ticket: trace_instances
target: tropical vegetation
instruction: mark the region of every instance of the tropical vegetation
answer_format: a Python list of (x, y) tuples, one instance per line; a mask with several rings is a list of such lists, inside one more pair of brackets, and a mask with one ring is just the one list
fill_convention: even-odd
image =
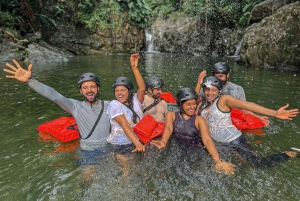
[(73, 26), (83, 26), (91, 30), (99, 29), (104, 30), (116, 30), (121, 27), (135, 26), (144, 29), (150, 26), (152, 20), (158, 17), (165, 18), (184, 16), (195, 17), (208, 24), (216, 28), (233, 28), (246, 25), (252, 8), (258, 3), (262, 2), (262, 0), (1, 0), (0, 5), (0, 26), (11, 27), (23, 32), (33, 31), (45, 28), (56, 28), (59, 23), (64, 23)]

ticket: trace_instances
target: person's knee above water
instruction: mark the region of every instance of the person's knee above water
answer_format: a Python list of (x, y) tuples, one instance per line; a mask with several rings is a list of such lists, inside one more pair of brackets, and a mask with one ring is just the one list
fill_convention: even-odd
[(107, 141), (112, 144), (116, 146), (121, 145), (132, 146), (133, 143), (135, 147), (134, 151), (145, 151), (145, 148), (136, 136), (132, 129), (133, 126), (140, 121), (143, 116), (142, 107), (144, 99), (145, 89), (145, 85), (143, 80), (138, 69), (138, 64), (139, 54), (133, 54), (130, 59), (131, 67), (134, 73), (135, 78), (138, 85), (138, 89), (136, 94), (134, 94), (133, 89), (134, 91), (133, 84), (128, 78), (124, 77), (119, 77), (114, 81), (112, 86), (116, 100), (111, 101), (108, 108), (108, 114), (110, 118), (111, 128), (111, 133)]
[[(235, 141), (244, 141), (238, 138), (243, 138), (242, 134), (232, 123), (230, 115), (231, 109), (232, 108), (244, 109), (259, 113), (264, 115), (273, 116), (280, 119), (290, 120), (298, 114), (298, 109), (284, 110), (289, 106), (287, 105), (276, 111), (258, 105), (254, 103), (239, 100), (229, 95), (222, 95), (222, 87), (223, 83), (220, 79), (215, 76), (210, 76), (203, 81), (203, 87), (205, 98), (202, 102), (198, 113), (205, 118), (209, 127), (210, 133), (213, 139), (218, 142), (225, 143), (231, 143), (236, 145)], [(245, 144), (241, 146), (249, 146)], [(242, 143), (236, 143), (240, 145)]]
[(165, 119), (165, 128), (161, 140), (152, 140), (151, 143), (152, 144), (159, 148), (164, 148), (172, 134), (181, 143), (188, 145), (186, 146), (198, 145), (200, 149), (204, 146), (199, 146), (201, 140), (216, 163), (216, 167), (217, 171), (223, 171), (228, 174), (234, 174), (234, 165), (230, 163), (222, 162), (220, 159), (217, 151), (209, 133), (208, 127), (206, 123), (205, 119), (199, 116), (195, 115), (197, 94), (193, 89), (189, 88), (183, 88), (178, 91), (176, 96), (176, 100), (180, 111), (176, 112), (168, 112)]
[(163, 80), (161, 78), (154, 76), (152, 76), (147, 78), (145, 82), (147, 93), (144, 98), (144, 100), (143, 111), (144, 115), (151, 115), (156, 121), (160, 122), (164, 122), (165, 116), (167, 112), (167, 104), (164, 100), (160, 98), (160, 94), (162, 93), (162, 88), (164, 84)]

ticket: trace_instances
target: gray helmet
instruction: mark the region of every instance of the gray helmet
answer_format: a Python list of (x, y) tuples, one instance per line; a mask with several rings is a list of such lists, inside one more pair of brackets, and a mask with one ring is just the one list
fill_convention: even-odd
[(197, 99), (197, 94), (195, 90), (191, 88), (183, 88), (179, 90), (176, 95), (176, 101), (178, 105), (181, 105), (182, 102), (186, 100), (193, 99)]
[(133, 83), (126, 77), (118, 77), (113, 83), (112, 87), (113, 87), (114, 90), (117, 86), (125, 86), (128, 90), (133, 89)]
[(209, 76), (211, 77), (207, 77), (204, 81), (202, 85), (203, 88), (207, 88), (206, 87), (210, 88), (212, 86), (216, 86), (220, 91), (223, 87), (223, 84), (222, 79), (221, 81), (218, 77), (214, 76)]
[(162, 79), (158, 77), (154, 76), (150, 76), (152, 77), (148, 77), (145, 82), (147, 91), (149, 87), (152, 90), (156, 88), (159, 88), (164, 86), (164, 83)]
[(85, 73), (81, 75), (80, 75), (78, 79), (78, 87), (81, 88), (82, 83), (88, 81), (93, 81), (98, 85), (96, 86), (100, 87), (100, 82), (98, 78), (95, 74), (91, 73)]
[(212, 71), (213, 74), (216, 73), (228, 74), (230, 72), (230, 68), (227, 63), (223, 62), (219, 62), (217, 63), (213, 66)]

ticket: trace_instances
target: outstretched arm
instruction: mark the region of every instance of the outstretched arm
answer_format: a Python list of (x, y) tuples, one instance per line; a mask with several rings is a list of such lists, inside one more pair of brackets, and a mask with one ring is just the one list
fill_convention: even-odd
[(242, 110), (244, 114), (249, 114), (258, 118), (266, 125), (264, 126), (268, 126), (270, 122), (268, 118), (269, 117), (264, 116), (260, 116), (248, 110), (242, 109), (244, 110)]
[(145, 150), (145, 148), (141, 143), (136, 137), (129, 124), (124, 115), (120, 115), (115, 117), (114, 118), (114, 119), (122, 128), (127, 136), (132, 142), (136, 147), (132, 152), (138, 152), (140, 151), (144, 152)]
[(28, 70), (23, 69), (20, 65), (16, 60), (13, 60), (13, 63), (17, 66), (15, 67), (7, 62), (6, 65), (6, 66), (10, 68), (12, 70), (6, 69), (4, 69), (4, 71), (11, 74), (12, 75), (6, 75), (6, 78), (9, 78), (18, 80), (22, 82), (27, 82), (31, 76), (32, 65), (31, 63), (28, 67)]
[(222, 162), (219, 157), (217, 150), (213, 141), (210, 135), (208, 127), (206, 122), (204, 118), (199, 116), (197, 116), (196, 123), (197, 127), (199, 130), (203, 143), (210, 154), (214, 160), (216, 164), (216, 171), (219, 172), (223, 172), (226, 174), (234, 174), (234, 169), (235, 165), (231, 163), (226, 162)]
[(136, 54), (132, 54), (130, 58), (130, 62), (131, 66), (133, 72), (138, 86), (137, 97), (141, 104), (142, 103), (144, 102), (145, 89), (146, 90), (145, 84), (143, 79), (138, 68), (138, 65), (139, 55), (137, 52)]
[(67, 112), (71, 114), (72, 114), (75, 109), (74, 101), (65, 97), (52, 88), (41, 83), (34, 79), (28, 80), (31, 78), (32, 72), (32, 64), (28, 65), (28, 70), (23, 69), (20, 65), (16, 60), (13, 60), (14, 66), (6, 62), (6, 66), (10, 68), (12, 70), (6, 69), (4, 69), (4, 71), (11, 74), (6, 76), (8, 78), (15, 79), (28, 84), (28, 86), (34, 90), (41, 95), (47, 98), (56, 103), (63, 109)]
[(170, 137), (173, 132), (173, 123), (175, 116), (175, 112), (169, 112), (166, 114), (165, 121), (165, 126), (163, 134), (161, 140), (153, 140), (149, 143), (155, 146), (160, 149), (165, 147)]
[(276, 118), (286, 120), (292, 120), (292, 118), (297, 116), (298, 112), (298, 109), (285, 110), (290, 105), (288, 104), (280, 108), (276, 111), (276, 110), (269, 109), (256, 104), (255, 103), (238, 100), (231, 96), (227, 95), (223, 95), (220, 99), (218, 105), (222, 111), (227, 111), (231, 108), (245, 109), (253, 112), (256, 113), (264, 115), (276, 117)]

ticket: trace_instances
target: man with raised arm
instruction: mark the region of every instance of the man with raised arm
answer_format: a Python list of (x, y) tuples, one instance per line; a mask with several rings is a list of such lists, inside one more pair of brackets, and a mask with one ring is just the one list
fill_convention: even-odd
[(14, 66), (8, 63), (5, 65), (11, 69), (4, 69), (4, 71), (10, 74), (5, 77), (8, 78), (15, 79), (27, 84), (31, 88), (43, 96), (58, 104), (61, 108), (72, 115), (75, 119), (77, 123), (80, 135), (80, 145), (82, 153), (81, 158), (78, 165), (87, 165), (96, 163), (97, 157), (103, 153), (107, 152), (107, 139), (110, 133), (110, 127), (109, 118), (107, 112), (109, 101), (105, 101), (98, 99), (100, 88), (100, 82), (96, 75), (89, 73), (85, 73), (80, 76), (77, 83), (79, 88), (80, 93), (84, 96), (84, 101), (80, 101), (65, 97), (52, 88), (41, 83), (32, 77), (32, 64), (28, 65), (28, 70), (22, 68), (16, 60), (13, 60)]

